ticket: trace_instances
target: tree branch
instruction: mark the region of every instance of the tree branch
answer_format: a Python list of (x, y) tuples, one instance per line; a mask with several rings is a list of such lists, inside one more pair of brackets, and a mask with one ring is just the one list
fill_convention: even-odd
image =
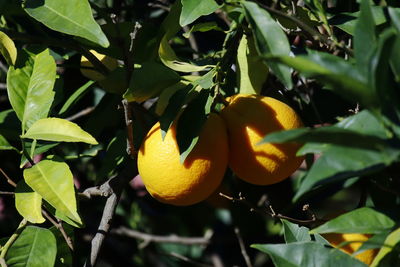
[(205, 246), (209, 244), (212, 236), (212, 232), (206, 232), (205, 237), (183, 237), (173, 234), (165, 236), (155, 235), (145, 233), (134, 230), (124, 227), (120, 227), (111, 231), (111, 233), (117, 235), (124, 236), (144, 241), (143, 243), (147, 246), (150, 242), (161, 243), (172, 243), (186, 245), (201, 245)]
[(242, 255), (246, 263), (246, 265), (247, 267), (251, 267), (253, 266), (251, 262), (250, 258), (246, 250), (245, 245), (242, 238), (240, 234), (240, 231), (238, 227), (235, 227), (234, 231), (236, 235), (240, 246), (241, 252)]
[(14, 187), (15, 187), (17, 186), (15, 182), (6, 174), (2, 168), (0, 168), (0, 171), (6, 179), (8, 183)]

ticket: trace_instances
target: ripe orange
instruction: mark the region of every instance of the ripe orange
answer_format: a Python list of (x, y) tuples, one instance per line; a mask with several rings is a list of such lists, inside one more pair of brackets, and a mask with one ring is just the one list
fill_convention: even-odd
[(143, 142), (138, 154), (138, 169), (144, 184), (151, 195), (158, 200), (165, 203), (181, 206), (194, 204), (204, 200), (212, 194), (220, 184), (223, 178), (228, 162), (228, 145), (226, 129), (224, 122), (217, 114), (210, 114), (201, 131), (198, 142), (183, 163), (180, 163), (180, 157), (179, 150), (176, 139), (176, 123), (173, 124), (167, 133), (163, 142), (161, 135), (160, 123), (158, 123), (149, 131)]
[(296, 153), (299, 147), (297, 144), (275, 144), (267, 143), (259, 145), (256, 144), (262, 140), (264, 136), (275, 131), (286, 130), (301, 127), (302, 123), (300, 118), (293, 109), (284, 103), (273, 98), (256, 95), (248, 95), (241, 94), (226, 98), (229, 103), (221, 112), (221, 115), (227, 125), (228, 130), (230, 154), (229, 157), (229, 165), (236, 175), (240, 178), (250, 183), (258, 185), (268, 185), (280, 182), (292, 174), (300, 165), (303, 160), (303, 157), (296, 157)]
[[(372, 236), (368, 234), (350, 233), (330, 233), (328, 234), (324, 234), (323, 236), (333, 247), (337, 247), (344, 252), (349, 253), (347, 254), (352, 254), (360, 248), (363, 243), (369, 239)], [(368, 265), (370, 265), (377, 254), (379, 250), (377, 249), (369, 249), (355, 255), (354, 257), (359, 260)], [(339, 247), (342, 242), (352, 242), (344, 246)]]

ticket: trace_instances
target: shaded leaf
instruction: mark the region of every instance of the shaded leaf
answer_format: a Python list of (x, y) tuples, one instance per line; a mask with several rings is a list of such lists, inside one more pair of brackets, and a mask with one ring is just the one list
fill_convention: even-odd
[(25, 169), (23, 174), (25, 181), (34, 191), (38, 193), (50, 204), (56, 209), (59, 210), (77, 223), (81, 223), (81, 220), (77, 212), (77, 207), (72, 173), (66, 163), (52, 160), (42, 160), (31, 168)]
[(83, 130), (76, 124), (67, 120), (56, 118), (46, 118), (38, 121), (34, 123), (31, 127), (22, 137), (26, 138), (50, 141), (61, 142), (82, 142), (95, 145), (99, 143), (88, 133)]
[(391, 21), (393, 25), (396, 29), (399, 34), (400, 32), (400, 8), (398, 8), (388, 7), (388, 13), (390, 17)]
[(17, 185), (15, 192), (15, 204), (16, 208), (20, 215), (24, 217), (28, 221), (32, 223), (43, 223), (45, 220), (41, 213), (42, 198), (39, 194), (34, 191), (26, 184), (24, 180), (21, 180)]
[(4, 32), (0, 31), (0, 53), (2, 54), (6, 61), (8, 65), (14, 65), (16, 62), (17, 54), (17, 50), (14, 43)]
[(141, 102), (153, 97), (158, 96), (162, 90), (176, 83), (181, 79), (179, 75), (174, 71), (167, 67), (159, 63), (155, 62), (145, 62), (141, 67), (134, 70), (130, 82), (129, 87), (127, 91), (124, 96), (128, 101), (132, 101)]
[[(270, 15), (267, 11), (259, 7), (256, 3), (246, 1), (242, 3), (245, 10), (246, 17), (251, 26), (256, 41), (256, 45), (260, 54), (265, 56), (269, 55), (278, 56), (289, 56), (290, 50), (290, 46), (286, 35), (278, 24)], [(266, 60), (267, 64), (278, 78), (283, 82), (287, 88), (292, 88), (291, 71), (289, 67)]]
[(156, 104), (156, 108), (155, 112), (160, 116), (164, 113), (165, 110), (168, 105), (170, 99), (177, 91), (185, 88), (189, 83), (186, 81), (181, 80), (181, 81), (169, 87), (164, 89), (161, 93)]
[(327, 267), (344, 266), (361, 267), (365, 267), (365, 264), (347, 254), (336, 249), (331, 249), (326, 247), (321, 244), (314, 242), (293, 242), (295, 243), (283, 244), (270, 244), (266, 245), (260, 244), (255, 244), (250, 246), (270, 255), (276, 267), (318, 267), (322, 266)]
[[(57, 253), (54, 267), (66, 267), (73, 266), (73, 262), (72, 255), (71, 251), (62, 234), (56, 227), (53, 226), (48, 229), (52, 232), (56, 239), (57, 249)], [(74, 232), (73, 227), (64, 224), (63, 227), (66, 234), (70, 239), (71, 237), (72, 242), (74, 242)]]
[[(48, 151), (52, 148), (58, 145), (59, 143), (48, 142), (42, 141), (35, 141), (37, 140), (30, 141), (26, 140), (25, 142), (24, 140), (24, 147), (26, 151), (28, 151), (31, 158), (34, 158), (34, 156), (44, 153)], [(28, 162), (27, 158), (22, 153), (21, 157), (20, 168), (23, 168)]]
[(204, 15), (208, 15), (212, 13), (220, 7), (214, 0), (204, 0), (200, 1), (194, 0), (181, 0), (182, 6), (182, 13), (181, 11), (179, 22), (182, 27), (187, 25), (191, 23), (200, 17)]
[(7, 87), (9, 99), (12, 106), (22, 124), (22, 131), (30, 127), (35, 122), (40, 119), (47, 117), (54, 98), (54, 93), (53, 89), (56, 77), (56, 64), (48, 49), (36, 54), (22, 49), (19, 54), (16, 66), (11, 66), (8, 71), (7, 78)]
[(109, 47), (109, 41), (102, 31), (100, 27), (93, 18), (92, 11), (88, 0), (71, 0), (67, 1), (49, 0), (43, 0), (39, 1), (33, 0), (26, 0), (24, 3), (24, 10), (32, 17), (53, 30), (72, 35), (81, 37), (98, 44), (103, 47)]
[(290, 222), (284, 219), (280, 220), (282, 221), (284, 228), (284, 234), (285, 242), (288, 243), (296, 242), (311, 241), (311, 237), (309, 233), (309, 229), (303, 226), (300, 226), (296, 224)]
[(377, 211), (371, 208), (364, 207), (346, 213), (339, 216), (325, 223), (318, 227), (311, 230), (310, 233), (358, 233), (373, 234), (382, 232), (392, 228), (396, 223), (389, 217), (384, 214)]
[(185, 38), (189, 38), (190, 34), (194, 32), (205, 32), (213, 30), (218, 31), (223, 31), (218, 25), (216, 22), (212, 21), (213, 22), (208, 22), (196, 24), (191, 27), (189, 31), (184, 33), (183, 35)]
[(47, 229), (34, 226), (27, 226), (21, 233), (16, 240), (11, 246), (8, 251), (5, 258), (7, 265), (11, 267), (17, 266), (32, 267), (53, 267), (54, 265), (57, 251), (56, 240), (51, 231)]
[(62, 107), (59, 112), (60, 115), (67, 112), (77, 101), (87, 93), (90, 88), (94, 83), (94, 81), (89, 81), (79, 88), (67, 99)]
[(17, 151), (19, 150), (10, 145), (8, 141), (1, 135), (0, 136), (0, 150), (13, 150)]

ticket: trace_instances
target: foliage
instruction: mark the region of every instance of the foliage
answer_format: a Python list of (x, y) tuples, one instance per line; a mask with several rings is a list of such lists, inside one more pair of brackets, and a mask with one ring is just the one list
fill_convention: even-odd
[[(24, 1), (0, 0), (0, 238), (0, 266), (92, 266), (96, 262), (116, 266), (180, 266), (194, 264), (265, 266), (366, 266), (352, 256), (332, 247), (320, 234), (331, 233), (360, 233), (373, 235), (356, 253), (372, 248), (380, 250), (370, 266), (396, 266), (400, 264), (399, 205), (400, 189), (400, 4), (393, 0), (309, 0), (299, 1), (201, 0), (150, 1), (116, 0), (60, 0)], [(182, 163), (190, 154), (209, 113), (221, 111), (225, 104), (224, 98), (239, 93), (254, 93), (276, 98), (295, 108), (306, 127), (266, 135), (262, 142), (276, 143), (295, 142), (303, 145), (297, 153), (307, 158), (301, 168), (283, 182), (268, 186), (251, 185), (237, 179), (230, 169), (226, 171), (223, 183), (214, 195), (202, 203), (187, 207), (174, 207), (156, 202), (146, 191), (136, 170), (136, 153), (147, 131), (159, 120), (163, 137), (178, 117), (177, 136)], [(110, 69), (98, 55), (104, 55), (119, 65)], [(92, 80), (84, 74), (93, 71), (99, 79)]]

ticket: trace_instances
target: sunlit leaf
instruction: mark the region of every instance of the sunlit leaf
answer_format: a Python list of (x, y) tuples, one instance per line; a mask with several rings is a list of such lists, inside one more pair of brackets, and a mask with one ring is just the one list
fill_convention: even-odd
[(59, 210), (75, 221), (81, 224), (81, 219), (77, 212), (77, 207), (72, 173), (66, 163), (52, 160), (43, 160), (28, 169), (25, 169), (23, 174), (25, 181), (34, 191), (38, 193), (50, 204), (56, 209)]
[(100, 45), (100, 46), (107, 47), (109, 46), (109, 41), (102, 31), (100, 27), (93, 18), (92, 11), (88, 0), (70, 0), (66, 1), (52, 0), (43, 0), (41, 1), (29, 0), (24, 1), (24, 9), (30, 16), (39, 21), (51, 29), (68, 34), (81, 37)]
[(7, 252), (5, 259), (8, 266), (41, 267), (53, 267), (55, 262), (57, 251), (56, 239), (50, 230), (34, 226), (27, 226), (21, 233), (16, 240), (11, 246)]
[[(373, 267), (382, 266), (393, 266), (393, 264), (397, 264), (398, 260), (399, 251), (400, 237), (400, 228), (397, 228), (397, 229), (389, 234), (384, 242), (385, 244), (374, 259), (370, 266)], [(386, 260), (390, 261), (389, 257), (392, 252), (394, 252), (395, 261), (392, 264), (388, 263), (384, 264)]]
[(76, 124), (67, 120), (56, 118), (46, 118), (38, 121), (34, 123), (31, 127), (22, 137), (25, 138), (35, 139), (48, 141), (63, 142), (82, 142), (95, 145), (99, 143), (88, 133), (83, 130)]
[(40, 119), (47, 117), (54, 98), (54, 93), (53, 89), (56, 77), (56, 65), (53, 57), (49, 54), (49, 50), (47, 49), (39, 53), (28, 52), (25, 50), (21, 50), (18, 56), (17, 63), (16, 65), (9, 68), (7, 76), (7, 87), (9, 99), (12, 106), (22, 124), (22, 129), (23, 131), (31, 126), (35, 122)]
[(20, 215), (24, 217), (28, 221), (32, 223), (43, 223), (45, 220), (41, 213), (42, 198), (39, 194), (34, 191), (26, 184), (24, 180), (21, 180), (17, 185), (15, 192), (15, 204), (16, 208)]
[(9, 65), (14, 65), (16, 61), (17, 55), (17, 50), (14, 43), (5, 33), (0, 31), (0, 52), (3, 56)]
[(282, 223), (284, 227), (284, 236), (286, 243), (299, 242), (307, 241), (311, 241), (311, 237), (309, 233), (309, 229), (303, 226), (300, 226), (296, 224), (290, 222), (284, 219), (281, 219)]

